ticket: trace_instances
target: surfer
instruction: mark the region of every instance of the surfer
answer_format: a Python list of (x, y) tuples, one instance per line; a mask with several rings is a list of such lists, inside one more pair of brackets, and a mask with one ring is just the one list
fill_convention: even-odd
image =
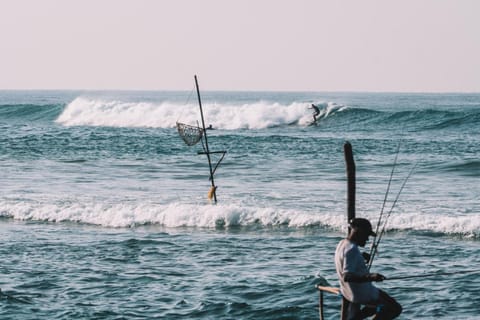
[(312, 104), (310, 105), (312, 106), (308, 108), (315, 110), (313, 112), (313, 120), (312, 124), (315, 124), (317, 121), (317, 117), (320, 113), (320, 111), (318, 107), (316, 105)]
[(365, 260), (368, 260), (368, 254), (362, 255), (358, 247), (364, 247), (370, 235), (375, 236), (370, 222), (366, 219), (360, 218), (355, 218), (350, 223), (351, 230), (347, 238), (340, 241), (336, 249), (335, 256), (336, 269), (340, 284), (340, 289), (343, 297), (351, 303), (366, 305), (360, 312), (361, 318), (376, 315), (375, 319), (393, 319), (399, 316), (402, 311), (401, 305), (392, 297), (372, 284), (373, 281), (378, 282), (386, 279), (383, 275), (376, 273), (369, 273), (367, 267)]

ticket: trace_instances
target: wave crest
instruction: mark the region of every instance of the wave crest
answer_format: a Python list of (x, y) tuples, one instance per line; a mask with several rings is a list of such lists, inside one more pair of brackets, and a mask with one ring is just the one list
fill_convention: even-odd
[[(174, 127), (177, 121), (195, 125), (199, 120), (198, 106), (192, 103), (184, 105), (176, 103), (166, 102), (159, 103), (111, 101), (78, 97), (66, 106), (64, 110), (56, 120), (57, 123), (67, 126), (99, 126), (122, 127), (139, 127), (170, 128)], [(295, 102), (288, 105), (262, 101), (238, 105), (217, 103), (204, 103), (204, 109), (205, 116), (208, 121), (207, 125), (212, 124), (214, 128), (230, 130), (243, 129), (263, 129), (286, 125), (295, 125), (306, 126), (312, 122), (312, 111), (308, 108), (310, 104), (303, 102)], [(337, 112), (343, 111), (346, 107), (331, 102), (318, 104), (321, 109), (318, 118), (326, 118)]]
[[(215, 206), (208, 204), (187, 204), (174, 202), (166, 205), (141, 202), (110, 203), (99, 201), (83, 201), (79, 200), (54, 203), (24, 202), (8, 202), (2, 201), (0, 217), (7, 217), (19, 220), (27, 220), (57, 222), (73, 222), (117, 228), (142, 226), (143, 225), (159, 225), (172, 228), (181, 227), (200, 227), (204, 228), (229, 227), (246, 227), (251, 226), (268, 227), (283, 226), (291, 228), (321, 227), (346, 232), (345, 216), (343, 214), (322, 212), (308, 212), (291, 209), (281, 209), (270, 207), (258, 207), (239, 204), (219, 204)], [(398, 213), (390, 218), (387, 230), (408, 231), (415, 231), (429, 234), (433, 233), (445, 235), (458, 235), (475, 239), (480, 237), (480, 219), (472, 219), (472, 215), (459, 213), (439, 216), (432, 213), (411, 214), (407, 213)]]

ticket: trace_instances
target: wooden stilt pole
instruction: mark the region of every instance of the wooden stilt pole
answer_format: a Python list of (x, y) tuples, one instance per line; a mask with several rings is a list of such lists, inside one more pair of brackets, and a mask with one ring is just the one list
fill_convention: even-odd
[[(347, 183), (347, 224), (349, 224), (351, 220), (355, 218), (356, 215), (355, 208), (356, 179), (355, 164), (353, 157), (353, 152), (351, 144), (347, 141), (344, 145), (344, 153), (346, 165)], [(348, 319), (349, 310), (350, 308), (350, 302), (344, 298), (342, 298), (341, 319), (344, 320)], [(348, 228), (348, 235), (350, 232), (350, 225)]]
[(196, 88), (201, 117), (202, 123), (203, 131), (205, 142), (205, 153), (207, 156), (209, 166), (210, 174), (210, 179), (212, 188), (214, 203), (217, 203), (216, 190), (216, 188), (214, 180), (214, 175), (210, 154), (208, 143), (207, 133), (205, 125), (204, 117), (203, 112), (201, 100), (199, 87), (197, 77), (196, 75), (194, 76)]
[(323, 291), (319, 290), (319, 318), (320, 320), (324, 320), (323, 305)]
[[(347, 223), (354, 219), (356, 214), (355, 211), (355, 202), (356, 184), (356, 180), (355, 163), (353, 157), (353, 153), (351, 144), (347, 141), (344, 145), (344, 152), (346, 165), (347, 183)], [(349, 230), (350, 233), (350, 227)]]

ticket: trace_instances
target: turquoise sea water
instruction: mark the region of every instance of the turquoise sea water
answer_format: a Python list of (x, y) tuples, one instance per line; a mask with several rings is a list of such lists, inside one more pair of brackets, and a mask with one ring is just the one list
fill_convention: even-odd
[[(373, 270), (389, 276), (456, 271), (459, 275), (387, 281), (378, 285), (404, 305), (403, 319), (477, 319), (480, 312), (478, 273), (463, 273), (478, 268), (480, 245), (479, 185), (480, 94), (269, 93), (265, 92), (206, 92), (202, 94), (206, 119), (216, 130), (208, 131), (210, 149), (229, 151), (216, 173), (218, 204), (213, 206), (207, 199), (209, 187), (207, 163), (200, 146), (186, 147), (175, 129), (176, 121), (193, 124), (200, 120), (196, 97), (192, 92), (85, 92), (63, 91), (0, 91), (0, 180), (0, 252), (3, 259), (0, 278), (0, 318), (7, 319), (318, 319), (318, 294), (313, 286), (325, 279), (336, 285), (333, 256), (336, 244), (346, 233), (344, 141), (352, 142), (357, 169), (357, 215), (377, 221), (396, 154), (400, 147), (387, 208), (391, 205), (411, 167), (417, 165), (391, 215)], [(326, 312), (328, 319), (338, 318), (339, 298), (327, 297)], [(320, 106), (321, 112), (317, 126), (308, 126), (312, 118), (311, 102)]]

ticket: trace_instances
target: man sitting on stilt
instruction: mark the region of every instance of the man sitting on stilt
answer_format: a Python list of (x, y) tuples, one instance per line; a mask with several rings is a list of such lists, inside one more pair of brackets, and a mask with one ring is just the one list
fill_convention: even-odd
[(386, 280), (383, 275), (376, 273), (369, 273), (364, 256), (360, 253), (359, 246), (364, 247), (369, 237), (374, 235), (371, 224), (367, 219), (357, 218), (350, 222), (351, 231), (346, 239), (341, 240), (336, 249), (335, 258), (336, 269), (340, 284), (340, 289), (342, 296), (352, 304), (360, 305), (366, 305), (362, 310), (352, 311), (356, 314), (349, 314), (348, 319), (363, 319), (370, 316), (375, 315), (374, 319), (393, 319), (399, 316), (402, 311), (402, 307), (391, 297), (385, 292), (376, 287), (371, 283)]

